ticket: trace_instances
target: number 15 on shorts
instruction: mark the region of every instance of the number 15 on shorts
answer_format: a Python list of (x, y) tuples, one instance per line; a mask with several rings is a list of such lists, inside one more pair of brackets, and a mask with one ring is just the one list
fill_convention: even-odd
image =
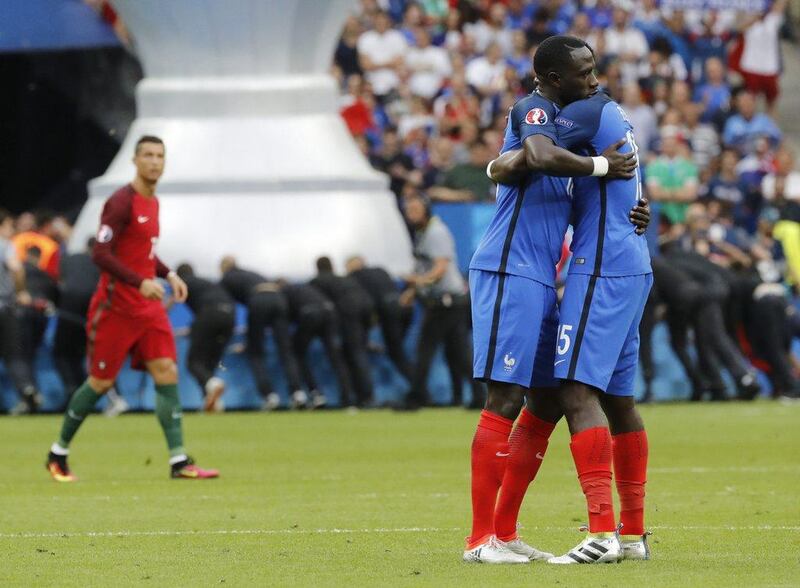
[(557, 355), (565, 355), (570, 348), (571, 344), (571, 337), (569, 333), (573, 330), (573, 326), (566, 324), (561, 324), (559, 328), (558, 335)]

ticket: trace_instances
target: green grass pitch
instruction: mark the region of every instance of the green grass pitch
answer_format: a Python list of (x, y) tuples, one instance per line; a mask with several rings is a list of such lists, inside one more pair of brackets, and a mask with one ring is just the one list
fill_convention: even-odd
[[(752, 404), (661, 405), (642, 409), (650, 434), (651, 453), (647, 503), (653, 560), (616, 565), (553, 567), (541, 563), (515, 567), (468, 565), (459, 561), (469, 522), (469, 447), (478, 413), (445, 408), (406, 415), (382, 411), (356, 413), (186, 415), (187, 443), (200, 464), (222, 468), (222, 479), (204, 482), (168, 480), (164, 445), (154, 415), (131, 415), (112, 420), (97, 415), (89, 419), (73, 445), (71, 464), (81, 481), (70, 486), (52, 483), (41, 463), (61, 421), (55, 417), (5, 418), (0, 423), (5, 448), (0, 493), (0, 585), (5, 586), (313, 586), (582, 586), (618, 588), (624, 586), (736, 587), (800, 586), (800, 426), (800, 406), (759, 402)], [(522, 536), (536, 546), (561, 554), (581, 539), (576, 527), (585, 520), (584, 505), (568, 450), (566, 427), (562, 422), (552, 439), (548, 456), (521, 510)]]

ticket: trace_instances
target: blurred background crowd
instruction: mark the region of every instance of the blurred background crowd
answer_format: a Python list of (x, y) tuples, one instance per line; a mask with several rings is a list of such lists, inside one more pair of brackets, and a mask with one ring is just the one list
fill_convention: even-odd
[[(651, 342), (655, 324), (666, 323), (672, 352), (684, 369), (692, 400), (797, 396), (800, 366), (791, 348), (800, 331), (795, 302), (800, 276), (800, 172), (796, 168), (796, 149), (786, 129), (797, 129), (795, 121), (780, 118), (782, 75), (789, 61), (798, 62), (792, 7), (787, 0), (740, 2), (627, 0), (362, 0), (359, 11), (349, 17), (336, 48), (331, 71), (341, 87), (340, 114), (370, 165), (386, 174), (412, 234), (419, 236), (453, 204), (490, 207), (496, 190), (484, 170), (501, 149), (509, 107), (536, 87), (531, 65), (538, 43), (554, 33), (583, 37), (595, 50), (600, 84), (626, 111), (633, 124), (653, 216), (649, 234), (656, 282), (642, 326), (643, 400), (650, 399), (658, 368)], [(4, 229), (26, 266), (31, 299), (22, 301), (21, 341), (29, 364), (43, 340), (48, 308), (56, 308), (58, 288), (66, 285), (64, 244), (85, 195), (85, 180), (102, 173), (133, 116), (133, 87), (142, 74), (134, 57), (135, 44), (108, 2), (93, 0), (89, 3), (129, 48), (89, 58), (107, 77), (72, 94), (74, 103), (86, 107), (72, 128), (53, 137), (53, 150), (72, 149), (39, 177), (23, 150), (0, 165), (18, 168), (2, 183), (3, 204), (12, 210)], [(446, 318), (415, 289), (415, 276), (396, 276), (397, 320), (417, 295), (423, 326), (418, 340), (404, 344), (419, 351), (413, 362), (398, 354), (395, 340), (392, 361), (411, 386), (410, 404), (426, 404), (425, 384), (413, 373), (434, 343), (445, 343), (455, 402), (466, 378), (468, 312), (459, 304), (467, 286), (443, 275), (451, 283), (435, 296), (455, 295), (457, 311)], [(346, 345), (354, 404), (370, 404), (370, 383), (364, 381), (364, 359), (360, 333), (333, 334), (334, 346)], [(17, 81), (32, 79), (69, 87), (45, 56), (0, 64)], [(27, 105), (18, 107), (23, 119), (9, 127), (9, 134), (36, 131), (35, 109)], [(7, 100), (48, 100), (46, 88), (25, 87)], [(343, 324), (359, 320), (318, 283)], [(380, 298), (375, 298), (362, 324), (367, 330), (381, 319)], [(316, 386), (302, 382), (289, 388), (289, 395), (303, 388), (310, 403)], [(453, 245), (452, 268), (464, 267), (468, 259), (456, 259)], [(78, 307), (64, 310), (63, 316), (81, 317)], [(59, 213), (22, 212), (46, 207)], [(272, 390), (259, 385), (265, 403)], [(35, 408), (35, 403), (22, 402), (20, 411)], [(481, 391), (473, 389), (473, 405), (479, 401)], [(59, 368), (68, 390), (70, 376)], [(85, 61), (75, 61), (75, 68), (90, 67)], [(105, 83), (109, 90), (97, 105)], [(417, 278), (431, 269), (420, 267)]]

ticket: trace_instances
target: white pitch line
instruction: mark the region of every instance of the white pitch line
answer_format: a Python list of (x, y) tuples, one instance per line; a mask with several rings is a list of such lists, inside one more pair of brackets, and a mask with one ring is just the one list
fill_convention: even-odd
[[(65, 538), (80, 537), (84, 538), (174, 536), (210, 536), (263, 535), (303, 535), (326, 534), (380, 534), (403, 533), (435, 533), (465, 531), (463, 528), (408, 527), (404, 528), (376, 528), (368, 529), (324, 528), (304, 530), (300, 529), (248, 529), (216, 530), (171, 530), (149, 531), (100, 531), (49, 533), (0, 533), (0, 539), (20, 539)], [(774, 526), (770, 525), (752, 526), (667, 526), (652, 526), (653, 531), (779, 531), (800, 532), (800, 526)], [(563, 531), (571, 529), (567, 527), (522, 527), (527, 531)]]
[(402, 528), (346, 529), (342, 528), (318, 529), (254, 529), (210, 530), (186, 530), (136, 531), (99, 531), (51, 533), (0, 533), (0, 539), (35, 538), (56, 538), (87, 537), (93, 538), (112, 537), (167, 536), (237, 535), (281, 535), (304, 534), (353, 534), (414, 533), (437, 532), (452, 532), (460, 530), (460, 528), (409, 527)]

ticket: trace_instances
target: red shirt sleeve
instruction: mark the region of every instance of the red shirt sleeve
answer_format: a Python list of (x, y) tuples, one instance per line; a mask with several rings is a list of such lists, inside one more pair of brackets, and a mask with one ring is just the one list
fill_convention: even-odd
[(57, 281), (59, 280), (60, 266), (60, 249), (57, 249), (50, 258), (47, 266), (45, 270), (53, 279)]
[(105, 203), (101, 217), (101, 224), (92, 253), (93, 260), (99, 268), (119, 280), (134, 287), (138, 288), (143, 280), (141, 276), (123, 264), (114, 253), (115, 243), (130, 221), (133, 192), (129, 189), (119, 191), (111, 196)]
[(166, 278), (168, 273), (172, 270), (157, 256), (155, 256), (156, 268), (156, 273), (157, 277), (162, 278)]

